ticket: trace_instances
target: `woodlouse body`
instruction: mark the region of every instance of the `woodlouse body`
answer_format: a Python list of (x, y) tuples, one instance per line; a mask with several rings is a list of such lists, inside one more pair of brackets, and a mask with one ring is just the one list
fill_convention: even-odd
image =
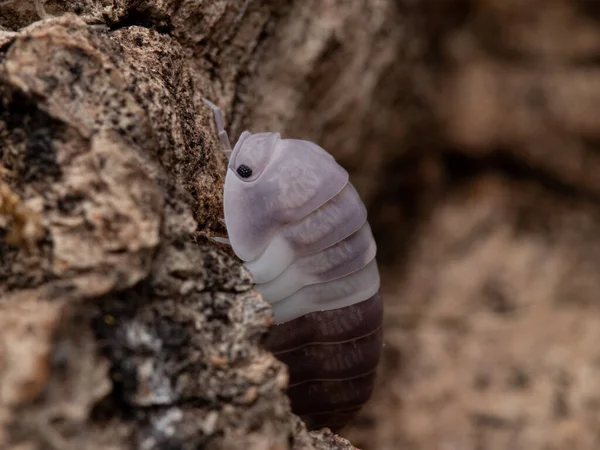
[(362, 302), (339, 309), (319, 312), (314, 312), (274, 327), (268, 337), (266, 345), (281, 361), (288, 365), (290, 376), (288, 392), (293, 407), (294, 413), (302, 417), (310, 430), (326, 426), (335, 431), (343, 427), (369, 398), (374, 386), (377, 365), (382, 345), (382, 296), (378, 293)]
[(293, 411), (302, 417), (310, 428), (326, 427), (340, 429), (369, 398), (373, 388), (382, 345), (382, 308), (379, 273), (376, 261), (376, 245), (367, 220), (367, 211), (345, 170), (322, 148), (308, 141), (281, 138), (278, 133), (242, 133), (232, 152), (218, 108), (207, 101), (213, 109), (222, 146), (229, 159), (224, 191), (224, 214), (230, 244), (253, 276), (257, 289), (272, 306), (276, 323), (266, 341), (266, 347), (288, 366), (290, 375), (288, 391)]

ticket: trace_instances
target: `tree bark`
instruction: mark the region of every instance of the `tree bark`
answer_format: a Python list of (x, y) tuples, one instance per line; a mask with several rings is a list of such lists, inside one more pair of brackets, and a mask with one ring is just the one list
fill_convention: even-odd
[(361, 449), (592, 448), (597, 445), (598, 365), (599, 173), (598, 138), (600, 11), (593, 0), (312, 0), (300, 1), (232, 0), (208, 2), (200, 0), (44, 0), (50, 18), (40, 21), (33, 0), (0, 0), (0, 448), (68, 448), (351, 449), (351, 443), (325, 431), (308, 433), (290, 411), (285, 393), (286, 371), (261, 345), (270, 321), (270, 308), (253, 292), (248, 275), (229, 251), (210, 242), (208, 237), (226, 233), (220, 221), (225, 161), (219, 150), (210, 112), (200, 101), (205, 96), (222, 107), (232, 143), (242, 131), (279, 131), (285, 137), (313, 140), (332, 153), (348, 171), (369, 210), (369, 219), (377, 241), (385, 306), (385, 349), (375, 396), (345, 435)]
[(0, 448), (76, 449), (94, 448), (351, 449), (350, 443), (326, 430), (309, 433), (288, 406), (286, 368), (260, 345), (272, 320), (269, 306), (254, 292), (248, 275), (237, 260), (207, 238), (225, 233), (221, 221), (225, 160), (218, 147), (210, 112), (201, 102), (203, 95), (229, 109), (268, 29), (286, 6), (238, 2), (125, 2), (111, 6), (99, 1), (44, 2), (49, 17), (39, 22), (34, 2), (1, 2), (0, 7), (0, 157), (1, 165), (0, 204), (2, 241), (0, 251)]

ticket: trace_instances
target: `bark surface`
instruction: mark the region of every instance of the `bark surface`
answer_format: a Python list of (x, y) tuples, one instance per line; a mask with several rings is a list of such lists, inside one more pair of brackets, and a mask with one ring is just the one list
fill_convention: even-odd
[(597, 299), (600, 286), (600, 198), (599, 107), (600, 10), (594, 0), (310, 0), (293, 2), (257, 0), (48, 0), (43, 3), (51, 17), (40, 22), (33, 0), (0, 0), (0, 437), (0, 448), (67, 448), (352, 449), (349, 442), (325, 431), (308, 433), (291, 413), (285, 396), (286, 368), (261, 348), (270, 320), (270, 309), (253, 291), (247, 274), (229, 252), (209, 242), (206, 236), (225, 233), (220, 221), (225, 160), (220, 153), (209, 111), (199, 99), (207, 97), (222, 107), (232, 143), (242, 131), (280, 131), (283, 137), (310, 139), (329, 150), (347, 170), (366, 204), (379, 249), (385, 310), (385, 349), (375, 396), (344, 435), (363, 450), (596, 448), (598, 444), (600, 310)]
[[(184, 2), (123, 2), (117, 6), (104, 2), (45, 2), (50, 17), (40, 22), (33, 2), (0, 2), (0, 166), (2, 178), (0, 185), (0, 447), (24, 449), (166, 449), (353, 449), (349, 442), (327, 431), (309, 433), (292, 413), (285, 392), (288, 380), (286, 367), (263, 349), (262, 343), (272, 319), (270, 308), (253, 289), (248, 275), (237, 260), (207, 238), (224, 231), (220, 222), (225, 159), (218, 149), (210, 112), (200, 101), (203, 96), (223, 101), (221, 78), (228, 80), (226, 90), (232, 92), (235, 74), (247, 68), (263, 29), (274, 14), (262, 5), (244, 13), (245, 3)], [(227, 69), (217, 72), (217, 63)]]

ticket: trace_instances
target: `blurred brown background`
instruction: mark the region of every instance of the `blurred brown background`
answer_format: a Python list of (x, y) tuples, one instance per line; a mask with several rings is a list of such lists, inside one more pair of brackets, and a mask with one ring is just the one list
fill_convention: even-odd
[[(374, 398), (347, 435), (356, 446), (372, 450), (413, 449), (591, 449), (600, 447), (600, 277), (600, 65), (600, 3), (593, 0), (508, 0), (400, 1), (312, 2), (296, 6), (287, 21), (294, 24), (301, 13), (311, 21), (300, 31), (283, 27), (267, 52), (281, 52), (259, 65), (257, 78), (248, 90), (262, 95), (254, 114), (246, 114), (236, 129), (282, 129), (283, 135), (309, 137), (329, 149), (350, 172), (367, 204), (378, 243), (386, 303), (386, 342), (380, 380)], [(301, 34), (307, 39), (281, 58), (284, 50)]]

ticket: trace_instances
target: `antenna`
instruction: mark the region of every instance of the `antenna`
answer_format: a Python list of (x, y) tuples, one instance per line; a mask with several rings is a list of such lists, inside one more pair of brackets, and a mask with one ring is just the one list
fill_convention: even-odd
[(213, 111), (214, 118), (222, 151), (224, 152), (229, 161), (232, 151), (231, 145), (227, 133), (224, 128), (224, 123), (221, 111), (219, 107), (205, 98), (202, 98), (203, 102), (209, 106)]
[(33, 0), (34, 2), (35, 8), (41, 20), (46, 19), (52, 17), (52, 16), (47, 13), (43, 4), (41, 0)]

